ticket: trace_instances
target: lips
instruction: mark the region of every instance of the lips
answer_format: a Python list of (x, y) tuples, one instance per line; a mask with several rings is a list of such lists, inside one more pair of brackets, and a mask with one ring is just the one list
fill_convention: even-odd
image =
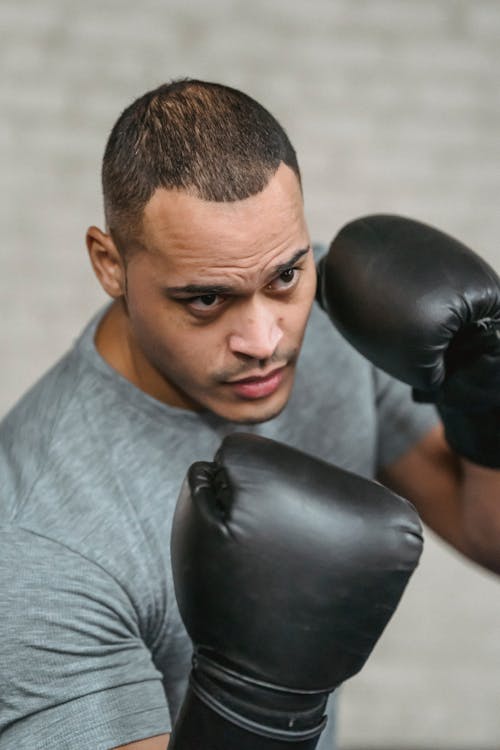
[(285, 366), (272, 371), (264, 376), (257, 376), (249, 377), (236, 381), (228, 383), (235, 393), (241, 397), (247, 399), (254, 399), (263, 398), (270, 395), (275, 392), (282, 382), (284, 376)]

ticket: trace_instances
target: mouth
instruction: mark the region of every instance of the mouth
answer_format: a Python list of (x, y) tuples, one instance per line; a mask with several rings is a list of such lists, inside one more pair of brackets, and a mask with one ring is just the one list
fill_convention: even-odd
[(286, 365), (275, 369), (264, 375), (261, 374), (247, 377), (236, 381), (231, 381), (226, 384), (239, 396), (248, 400), (263, 398), (269, 396), (277, 390), (281, 384), (284, 377)]

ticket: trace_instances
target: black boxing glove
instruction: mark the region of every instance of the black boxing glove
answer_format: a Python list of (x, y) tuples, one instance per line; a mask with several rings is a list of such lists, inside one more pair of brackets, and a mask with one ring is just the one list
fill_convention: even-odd
[(325, 721), (323, 716), (328, 693), (361, 669), (393, 613), (421, 554), (421, 525), (412, 505), (380, 485), (335, 467), (279, 443), (256, 436), (237, 433), (226, 438), (212, 463), (200, 462), (190, 468), (175, 510), (171, 543), (174, 584), (181, 616), (195, 648), (189, 686), (169, 746), (176, 750), (277, 750), (293, 745), (293, 750), (314, 750)]
[(347, 340), (376, 365), (395, 377), (413, 386), (415, 400), (435, 403), (443, 421), (448, 442), (456, 452), (476, 463), (493, 468), (500, 468), (500, 280), (494, 270), (480, 257), (453, 238), (430, 226), (402, 217), (387, 215), (374, 215), (358, 219), (346, 225), (333, 240), (328, 253), (319, 263), (318, 300)]

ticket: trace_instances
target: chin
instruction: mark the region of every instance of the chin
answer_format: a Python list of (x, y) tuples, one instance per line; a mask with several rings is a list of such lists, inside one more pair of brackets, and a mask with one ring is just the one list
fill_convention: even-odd
[(248, 417), (241, 418), (241, 419), (236, 418), (229, 420), (234, 423), (244, 425), (253, 425), (262, 423), (270, 421), (278, 416), (283, 410), (286, 405), (285, 403), (280, 409), (267, 413), (259, 415), (255, 414)]
[(290, 393), (288, 391), (284, 396), (282, 393), (278, 399), (278, 394), (273, 394), (273, 398), (242, 402), (232, 408), (218, 410), (213, 408), (213, 411), (223, 418), (236, 424), (257, 424), (269, 421), (278, 416), (284, 409), (288, 402)]

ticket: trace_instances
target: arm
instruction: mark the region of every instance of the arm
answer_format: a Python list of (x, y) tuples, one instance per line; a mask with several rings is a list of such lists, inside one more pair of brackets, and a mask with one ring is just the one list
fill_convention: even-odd
[(152, 737), (142, 740), (117, 747), (115, 750), (167, 750), (170, 736), (169, 734), (163, 734), (158, 736)]
[(445, 432), (436, 431), (384, 472), (384, 480), (412, 499), (429, 526), (463, 553), (495, 572), (500, 572), (500, 277), (482, 258), (452, 237), (432, 227), (407, 218), (387, 215), (374, 215), (353, 221), (340, 231), (319, 266), (318, 300), (345, 336), (368, 359), (395, 378), (412, 386), (415, 400), (436, 404)]
[(13, 526), (0, 527), (0, 696), (10, 696), (7, 703), (0, 702), (0, 747), (4, 750), (31, 747), (36, 736), (36, 747), (70, 747), (75, 750), (91, 747), (117, 747), (136, 738), (151, 736), (150, 750), (165, 750), (167, 735), (160, 746), (158, 737), (170, 729), (168, 708), (161, 679), (152, 662), (150, 651), (137, 634), (131, 600), (122, 586), (100, 566), (55, 541)]
[(390, 488), (411, 500), (419, 512), (422, 519), (433, 531), (467, 557), (495, 573), (500, 574), (500, 471), (475, 464), (454, 454), (445, 440), (442, 427), (438, 426), (432, 430), (403, 456), (380, 472), (379, 479)]

